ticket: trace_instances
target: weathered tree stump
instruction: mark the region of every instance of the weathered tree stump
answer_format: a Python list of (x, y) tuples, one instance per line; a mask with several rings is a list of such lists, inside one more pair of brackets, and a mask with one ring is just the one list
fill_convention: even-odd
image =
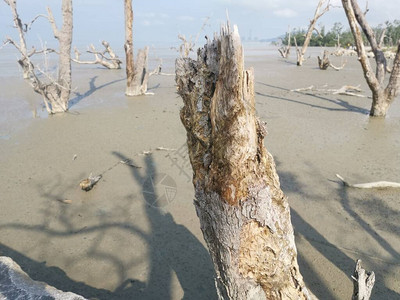
[(132, 0), (124, 0), (125, 18), (125, 43), (124, 45), (126, 57), (126, 68), (127, 82), (125, 94), (128, 96), (136, 96), (146, 94), (147, 90), (147, 85), (149, 74), (147, 70), (148, 58), (148, 47), (139, 50), (137, 55), (136, 65), (134, 61), (133, 40), (133, 33), (132, 29), (133, 23), (133, 17)]
[(287, 36), (288, 38), (287, 45), (280, 48), (278, 50), (282, 57), (283, 58), (288, 58), (289, 54), (290, 54), (291, 42), (291, 36), (290, 25), (288, 28)]
[(354, 288), (353, 293), (352, 300), (366, 300), (370, 299), (371, 294), (375, 281), (375, 275), (373, 271), (371, 272), (366, 272), (361, 266), (361, 260), (357, 260), (354, 272), (352, 277), (353, 279)]
[(244, 70), (243, 52), (238, 31), (235, 26), (232, 31), (229, 24), (221, 28), (221, 34), (208, 42), (198, 53), (197, 61), (187, 58), (181, 58), (176, 60), (176, 80), (179, 94), (183, 98), (184, 106), (181, 111), (181, 120), (187, 131), (187, 141), (190, 160), (194, 171), (193, 182), (195, 190), (195, 207), (200, 220), (202, 231), (215, 267), (217, 288), (220, 299), (312, 299), (312, 295), (305, 286), (298, 266), (296, 249), (288, 202), (281, 189), (273, 158), (263, 145), (266, 129), (255, 113), (254, 85), (253, 70)]
[(318, 64), (320, 69), (322, 70), (326, 70), (330, 65), (329, 56), (329, 52), (326, 50), (325, 49), (322, 59), (320, 56), (316, 57), (318, 58)]

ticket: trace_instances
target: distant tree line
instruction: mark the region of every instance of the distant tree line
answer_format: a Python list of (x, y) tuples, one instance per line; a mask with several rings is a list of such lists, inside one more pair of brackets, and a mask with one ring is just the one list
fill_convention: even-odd
[[(314, 31), (311, 38), (309, 46), (317, 46), (332, 47), (337, 46), (339, 40), (339, 42), (342, 47), (346, 47), (350, 45), (354, 45), (354, 38), (349, 28), (345, 29), (343, 25), (339, 22), (336, 22), (330, 30), (326, 32), (325, 26), (321, 25), (319, 29)], [(394, 20), (393, 22), (387, 21), (383, 24), (379, 25), (373, 29), (377, 38), (380, 39), (383, 32), (385, 35), (382, 45), (389, 47), (395, 46), (400, 39), (400, 20)], [(306, 29), (293, 29), (291, 33), (291, 45), (295, 46), (295, 38), (298, 46), (302, 46), (304, 42), (306, 33)], [(285, 36), (282, 40), (282, 43), (287, 46), (288, 40), (289, 35), (287, 32)], [(364, 42), (368, 43), (366, 38), (364, 36)]]

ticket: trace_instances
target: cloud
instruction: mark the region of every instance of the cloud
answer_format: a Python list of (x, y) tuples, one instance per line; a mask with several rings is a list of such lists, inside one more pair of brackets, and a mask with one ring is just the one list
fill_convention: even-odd
[(164, 13), (150, 12), (139, 12), (135, 14), (136, 19), (137, 17), (137, 22), (144, 26), (155, 26), (164, 25), (166, 20), (170, 18), (170, 16)]
[(297, 12), (291, 9), (280, 9), (282, 10), (277, 10), (273, 11), (273, 14), (279, 17), (287, 18), (291, 18), (297, 16), (298, 14)]
[(178, 20), (183, 21), (188, 21), (190, 22), (195, 20), (195, 18), (191, 16), (180, 16), (179, 15)]

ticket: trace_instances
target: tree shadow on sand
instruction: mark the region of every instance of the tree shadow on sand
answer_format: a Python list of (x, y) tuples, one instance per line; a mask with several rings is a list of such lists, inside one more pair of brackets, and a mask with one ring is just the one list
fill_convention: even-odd
[(89, 88), (86, 92), (82, 94), (78, 92), (75, 92), (75, 97), (70, 99), (69, 104), (69, 108), (70, 108), (75, 105), (76, 105), (84, 99), (88, 97), (96, 91), (111, 85), (125, 80), (125, 78), (119, 79), (114, 80), (98, 86), (96, 86), (95, 82), (98, 77), (99, 76), (94, 76), (90, 79), (89, 84)]
[[(304, 238), (317, 251), (351, 279), (350, 275), (354, 272), (355, 258), (349, 256), (344, 249), (333, 244), (316, 229), (305, 220), (295, 209), (291, 208), (291, 216), (296, 235), (296, 240)], [(329, 280), (327, 275), (323, 280), (307, 261), (307, 254), (299, 252), (298, 259), (301, 272), (307, 285), (319, 299), (336, 299), (332, 292), (324, 282), (325, 280)], [(375, 261), (373, 270), (376, 274), (376, 281), (372, 293), (371, 299), (400, 299), (400, 295), (385, 285), (385, 275), (384, 268), (390, 268), (390, 264), (386, 263), (382, 266), (383, 262)], [(297, 180), (297, 176), (290, 172), (285, 172), (279, 171), (279, 160), (275, 158), (282, 189), (285, 193), (291, 193), (299, 195), (305, 199), (309, 199), (313, 198), (312, 191), (305, 191), (303, 185)], [(342, 190), (341, 194), (343, 207), (349, 212), (368, 234), (374, 235), (373, 231), (362, 218), (355, 213), (351, 211), (345, 192)], [(390, 253), (395, 257), (399, 254), (391, 247), (388, 242), (381, 237), (375, 236), (376, 240)], [(355, 253), (357, 259), (361, 255), (365, 257), (363, 253)], [(344, 234), (352, 234), (351, 230)], [(356, 252), (348, 249), (351, 252)]]
[[(184, 299), (216, 299), (216, 293), (213, 280), (214, 276), (213, 267), (208, 252), (193, 234), (185, 227), (176, 223), (171, 214), (165, 212), (159, 208), (163, 206), (165, 200), (172, 199), (167, 195), (174, 188), (173, 183), (167, 181), (159, 182), (167, 176), (157, 172), (152, 156), (148, 154), (145, 158), (146, 171), (142, 175), (139, 168), (131, 168), (131, 173), (133, 177), (142, 187), (142, 192), (146, 202), (145, 209), (151, 229), (151, 234), (147, 239), (149, 248), (150, 266), (150, 272), (144, 293), (143, 299), (170, 299), (171, 278), (172, 272), (175, 272), (184, 292)], [(122, 154), (115, 152), (114, 154), (121, 160), (126, 160), (129, 158)]]
[[(32, 259), (25, 254), (0, 243), (0, 255), (8, 256), (18, 263), (25, 272), (34, 280), (45, 282), (63, 291), (70, 291), (90, 299), (112, 300), (137, 299), (176, 299), (179, 287), (174, 286), (173, 280), (177, 280), (183, 291), (183, 299), (216, 299), (216, 295), (213, 266), (207, 250), (193, 234), (184, 226), (176, 223), (172, 215), (159, 207), (158, 200), (163, 200), (163, 196), (157, 186), (149, 183), (149, 178), (157, 182), (157, 172), (152, 156), (145, 156), (145, 169), (131, 169), (132, 178), (142, 188), (141, 192), (143, 196), (138, 196), (126, 200), (130, 202), (144, 199), (142, 206), (149, 224), (149, 230), (143, 230), (133, 222), (130, 213), (130, 203), (124, 204), (120, 201), (113, 206), (113, 214), (118, 215), (118, 219), (110, 219), (105, 215), (101, 215), (93, 222), (76, 224), (76, 215), (85, 214), (81, 207), (72, 205), (66, 205), (56, 201), (65, 193), (56, 187), (61, 185), (59, 179), (55, 178), (54, 186), (49, 186), (42, 196), (50, 200), (43, 211), (43, 217), (39, 224), (31, 224), (25, 222), (4, 224), (0, 225), (0, 231), (9, 230), (35, 234), (39, 233), (33, 243), (36, 253), (40, 251), (42, 257), (46, 257), (48, 244), (75, 237), (90, 243), (84, 249), (84, 255), (71, 258), (66, 254), (64, 259), (68, 264), (79, 265), (81, 261), (95, 261), (108, 264), (116, 273), (112, 276), (118, 278), (119, 285), (112, 291), (102, 288), (97, 288), (70, 278), (62, 268), (47, 266), (46, 261), (40, 262)], [(137, 255), (134, 244), (128, 251), (133, 254), (126, 257), (117, 251), (111, 250), (116, 247), (109, 244), (109, 249), (101, 246), (111, 242), (117, 237), (111, 238), (114, 233), (119, 237), (125, 237), (136, 236), (135, 240), (143, 241), (146, 253)], [(143, 259), (148, 260), (146, 271), (146, 282), (130, 277), (130, 270), (141, 263)], [(114, 155), (120, 160), (127, 160), (125, 156), (115, 151)], [(57, 218), (56, 226), (51, 222)], [(90, 277), (91, 273), (84, 276)], [(67, 189), (72, 187), (63, 187)]]

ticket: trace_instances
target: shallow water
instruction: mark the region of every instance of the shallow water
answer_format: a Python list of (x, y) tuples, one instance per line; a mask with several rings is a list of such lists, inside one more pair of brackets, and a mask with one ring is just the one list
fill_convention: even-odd
[[(186, 154), (180, 154), (182, 165), (171, 159), (170, 152), (154, 151), (158, 147), (180, 149), (185, 145), (186, 133), (179, 119), (181, 100), (177, 95), (173, 76), (156, 76), (150, 79), (149, 89), (156, 95), (131, 98), (125, 97), (125, 70), (110, 71), (94, 66), (74, 66), (72, 105), (69, 113), (48, 117), (40, 108), (41, 99), (13, 72), (1, 79), (0, 148), (0, 255), (12, 256), (34, 278), (88, 297), (103, 299), (183, 299), (216, 299), (212, 267), (193, 206), (193, 186), (190, 180), (191, 171)], [(345, 188), (336, 178), (336, 172), (353, 183), (383, 180), (400, 181), (400, 102), (397, 98), (385, 119), (368, 118), (371, 99), (320, 93), (296, 93), (289, 90), (313, 85), (318, 88), (339, 88), (345, 84), (360, 85), (367, 97), (369, 92), (356, 59), (351, 57), (343, 71), (317, 69), (316, 57), (322, 49), (310, 49), (311, 56), (301, 68), (296, 67), (294, 53), (287, 61), (281, 58), (276, 50), (262, 45), (255, 49), (245, 45), (246, 67), (254, 67), (256, 109), (261, 120), (266, 121), (268, 133), (265, 143), (276, 162), (282, 188), (290, 202), (301, 271), (309, 288), (321, 299), (351, 299), (352, 286), (351, 275), (355, 259), (361, 258), (366, 269), (375, 271), (377, 278), (373, 299), (398, 299), (400, 294), (400, 240), (398, 190), (358, 190)], [(143, 192), (143, 187), (149, 176), (156, 173), (167, 174), (177, 183), (175, 200), (161, 210), (149, 207)], [(79, 189), (79, 182), (91, 173), (105, 175), (92, 191), (86, 193)], [(163, 58), (166, 73), (173, 72), (175, 53), (165, 48), (156, 54)], [(132, 168), (117, 162), (129, 158), (141, 168)], [(65, 199), (73, 201), (69, 206), (59, 201)], [(143, 155), (143, 151), (154, 150), (152, 155)], [(35, 108), (39, 117), (33, 118)]]

